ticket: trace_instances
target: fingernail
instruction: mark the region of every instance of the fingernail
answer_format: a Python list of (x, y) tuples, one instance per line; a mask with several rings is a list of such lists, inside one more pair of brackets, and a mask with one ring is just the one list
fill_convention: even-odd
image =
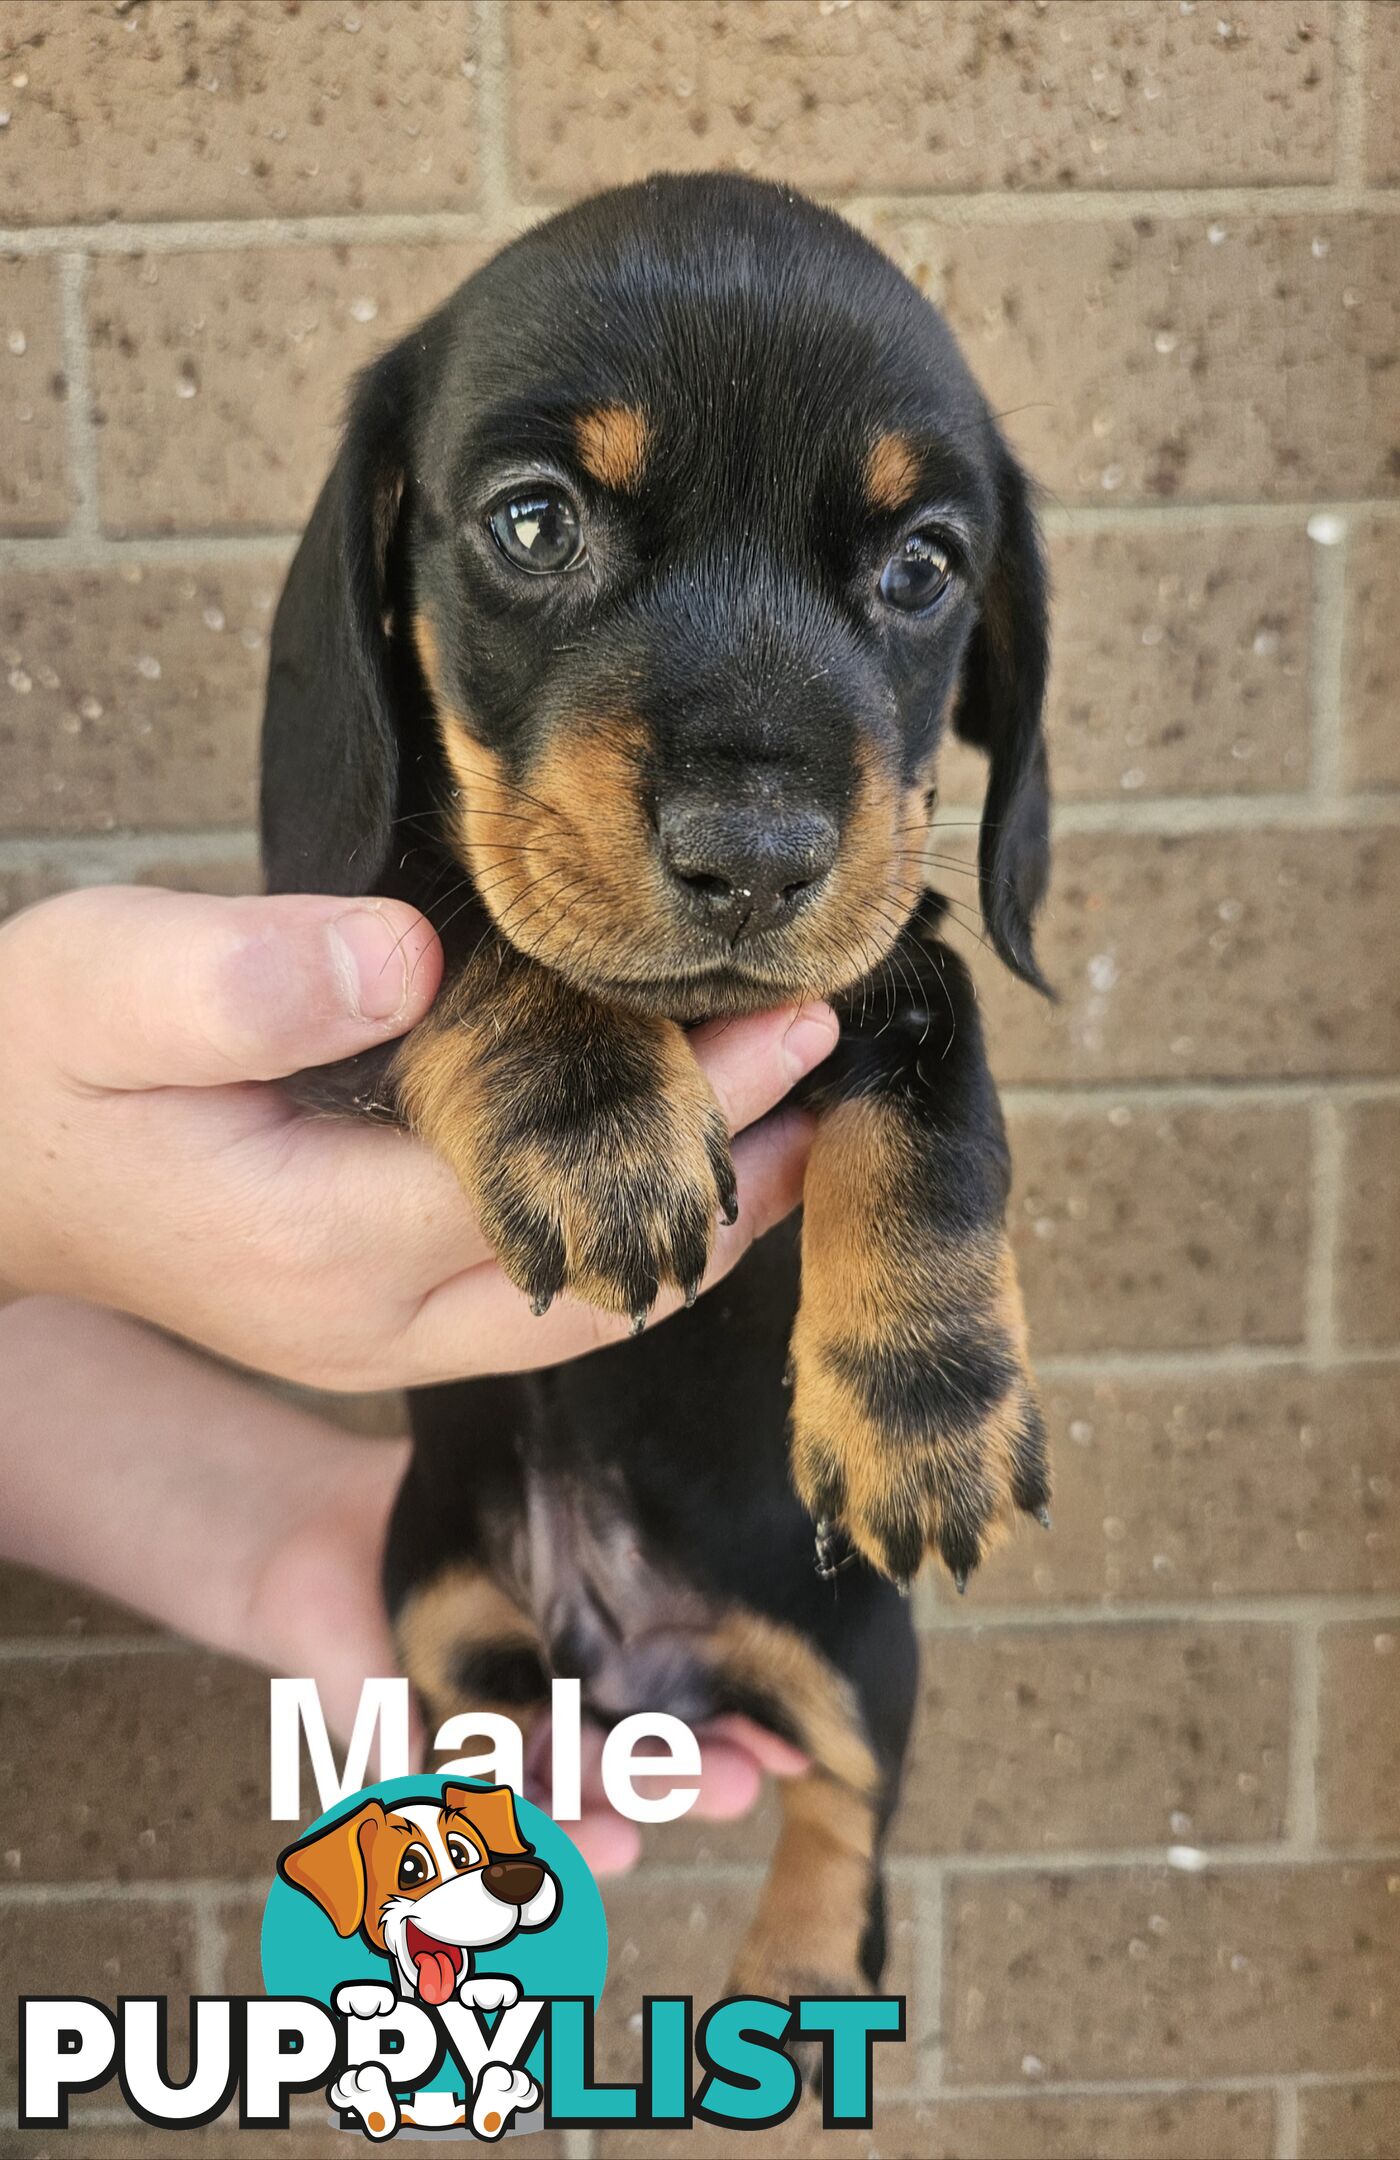
[(798, 1009), (785, 1031), (783, 1045), (785, 1059), (795, 1079), (803, 1076), (817, 1065), (834, 1047), (839, 1031), (837, 1019), (830, 1007), (820, 1001), (810, 1001)]
[(348, 911), (330, 925), (331, 955), (346, 984), (352, 1012), (359, 1018), (382, 1022), (395, 1018), (403, 1011), (409, 987), (405, 945), (389, 920), (374, 908), (362, 907)]

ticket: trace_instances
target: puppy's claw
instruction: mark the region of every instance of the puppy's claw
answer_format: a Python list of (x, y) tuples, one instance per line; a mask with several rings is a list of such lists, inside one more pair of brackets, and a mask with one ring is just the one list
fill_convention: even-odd
[(1053, 1527), (1051, 1514), (1049, 1508), (1046, 1504), (1042, 1503), (1033, 1510), (1034, 1517), (1043, 1529), (1050, 1531)]
[(703, 1278), (697, 1274), (683, 1285), (683, 1296), (685, 1309), (690, 1309), (695, 1305), (701, 1288)]
[(545, 1316), (553, 1304), (554, 1292), (543, 1292), (535, 1294), (530, 1300), (530, 1309), (534, 1317), (539, 1318)]
[(720, 1194), (720, 1216), (726, 1226), (732, 1227), (737, 1221), (739, 1213), (739, 1202), (737, 1188), (731, 1184)]
[(953, 1569), (953, 1580), (957, 1591), (960, 1596), (965, 1596), (969, 1578), (969, 1571), (964, 1566)]
[(634, 1337), (639, 1336), (645, 1329), (649, 1314), (649, 1307), (641, 1306), (633, 1310), (630, 1315), (630, 1334)]

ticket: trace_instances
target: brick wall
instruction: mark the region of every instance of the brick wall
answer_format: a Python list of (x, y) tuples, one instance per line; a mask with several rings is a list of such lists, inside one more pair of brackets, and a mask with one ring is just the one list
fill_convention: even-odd
[[(326, 463), (345, 376), (519, 226), (581, 190), (657, 166), (726, 163), (787, 177), (837, 201), (945, 305), (1009, 430), (1043, 480), (1059, 600), (1053, 719), (1060, 857), (1044, 952), (1063, 999), (1053, 1012), (979, 966), (1017, 1146), (1016, 1221), (1059, 1463), (1055, 1535), (1024, 1537), (958, 1601), (927, 1585), (925, 1719), (897, 1843), (895, 1981), (910, 1992), (912, 2042), (891, 2070), (873, 2147), (883, 2154), (1390, 2157), (1400, 2153), (1400, 1080), (1395, 926), (1400, 898), (1400, 302), (1400, 6), (1341, 0), (884, 4), (884, 0), (244, 5), (9, 2), (0, 31), (0, 889), (11, 906), (70, 882), (124, 876), (227, 887), (252, 878), (253, 746), (269, 616), (279, 575)], [(0, 1662), (16, 1826), (1, 1841), (0, 1920), (27, 1985), (120, 1987), (254, 1984), (255, 1916), (267, 1869), (262, 1683), (50, 1585), (0, 1582)], [(765, 1820), (726, 1832), (670, 1831), (613, 1903), (616, 1988), (718, 1985), (767, 1833)], [(124, 1806), (51, 1836), (91, 1769), (121, 1764)], [(948, 851), (966, 856), (978, 774), (955, 759), (944, 776)], [(135, 2160), (149, 2141), (98, 2106), (83, 2151)], [(790, 2128), (764, 2150), (864, 2153), (871, 2141)], [(213, 2129), (177, 2149), (219, 2156), (261, 2149)], [(637, 2041), (615, 2011), (603, 2055), (622, 2069)], [(645, 2138), (600, 2142), (598, 2160), (662, 2149)], [(280, 2152), (328, 2149), (310, 2126)]]

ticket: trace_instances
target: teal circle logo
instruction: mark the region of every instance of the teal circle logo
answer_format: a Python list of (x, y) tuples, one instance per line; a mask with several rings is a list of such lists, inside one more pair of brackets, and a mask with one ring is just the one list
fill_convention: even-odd
[[(473, 1981), (508, 1975), (524, 1998), (589, 1997), (596, 2007), (607, 1972), (607, 1931), (602, 1899), (586, 1863), (567, 1834), (542, 1810), (504, 1787), (437, 1773), (387, 1780), (336, 1804), (285, 1849), (265, 1906), (261, 1937), (262, 1978), (268, 1995), (305, 1996), (331, 2006), (335, 1990), (352, 1981), (385, 1983), (402, 1999), (437, 2005), (455, 1998), (470, 2003)], [(453, 2083), (450, 2064), (432, 2082), (435, 2089)], [(538, 2077), (538, 2043), (527, 2066)]]

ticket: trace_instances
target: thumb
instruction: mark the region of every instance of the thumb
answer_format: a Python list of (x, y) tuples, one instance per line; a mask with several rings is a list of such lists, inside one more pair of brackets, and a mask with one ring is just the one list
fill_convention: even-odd
[(10, 1027), (21, 1024), (71, 1078), (99, 1087), (125, 1089), (267, 1080), (352, 1055), (405, 1032), (430, 1006), (443, 970), (437, 933), (413, 907), (395, 900), (296, 895), (230, 899), (126, 887), (79, 890), (38, 906), (14, 920), (0, 940), (0, 994)]

